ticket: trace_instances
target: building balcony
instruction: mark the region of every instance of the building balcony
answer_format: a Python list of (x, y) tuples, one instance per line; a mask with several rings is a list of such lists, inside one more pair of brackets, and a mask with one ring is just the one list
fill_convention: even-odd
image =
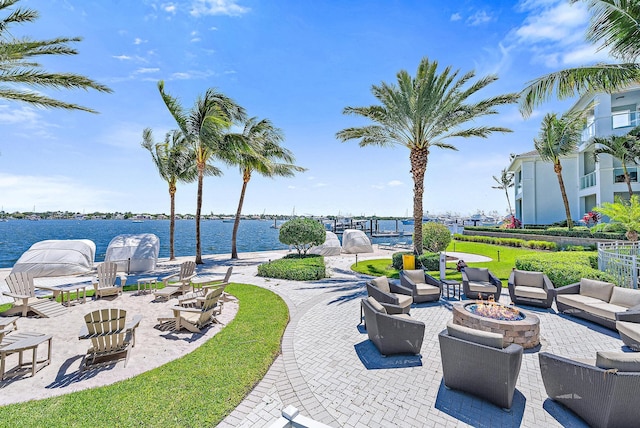
[(580, 180), (580, 190), (591, 187), (596, 186), (597, 182), (596, 176), (596, 172), (595, 171), (581, 177)]

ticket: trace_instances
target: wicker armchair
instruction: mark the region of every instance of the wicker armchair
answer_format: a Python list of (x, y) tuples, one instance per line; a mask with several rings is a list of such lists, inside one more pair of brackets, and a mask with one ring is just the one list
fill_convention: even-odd
[(514, 392), (522, 361), (523, 349), (521, 345), (511, 344), (503, 349), (503, 338), (501, 334), (481, 331), (458, 325), (449, 322), (446, 329), (439, 333), (438, 337), (440, 346), (443, 371), (443, 378), (445, 386), (452, 389), (460, 390), (485, 399), (502, 408), (511, 409)]
[(401, 313), (409, 313), (412, 302), (413, 304), (412, 290), (402, 286), (388, 281), (387, 276), (381, 276), (366, 283), (368, 296), (372, 297), (380, 303), (394, 305), (401, 308)]
[(635, 351), (640, 352), (640, 310), (627, 310), (629, 311), (616, 313), (616, 329), (625, 345)]
[(462, 275), (462, 283), (464, 293), (467, 299), (486, 299), (492, 295), (497, 302), (499, 300), (502, 290), (502, 283), (497, 277), (486, 268), (478, 268), (466, 267), (461, 271)]
[(508, 290), (512, 303), (517, 305), (519, 304), (540, 306), (546, 308), (551, 308), (555, 294), (555, 288), (553, 284), (543, 272), (524, 271), (513, 268), (508, 281)]
[(431, 276), (421, 269), (415, 270), (402, 270), (399, 275), (402, 286), (412, 291), (413, 301), (417, 303), (435, 301), (439, 301), (442, 290), (442, 283)]
[(367, 333), (369, 338), (374, 344), (381, 354), (385, 355), (398, 354), (419, 354), (421, 349), (424, 336), (425, 326), (423, 322), (412, 319), (410, 316), (405, 314), (393, 315), (386, 313), (385, 308), (371, 297), (361, 300), (361, 307), (364, 314)]
[[(640, 371), (629, 371), (629, 369), (637, 370), (629, 365), (640, 365), (638, 353), (609, 352), (597, 354), (596, 366), (587, 364), (544, 352), (540, 352), (539, 357), (541, 374), (547, 395), (553, 400), (565, 406), (582, 418), (592, 427), (636, 427), (640, 418), (640, 406), (638, 406), (638, 397), (640, 393)], [(624, 363), (627, 367), (620, 366), (611, 360), (619, 359), (616, 354), (625, 359), (629, 358), (637, 360), (631, 363)]]

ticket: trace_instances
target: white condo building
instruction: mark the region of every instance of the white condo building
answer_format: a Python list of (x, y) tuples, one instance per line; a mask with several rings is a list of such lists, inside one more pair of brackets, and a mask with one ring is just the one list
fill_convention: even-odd
[[(585, 128), (577, 151), (561, 159), (562, 173), (573, 221), (580, 220), (585, 213), (604, 202), (613, 202), (615, 197), (629, 198), (627, 186), (624, 180), (621, 162), (608, 155), (601, 155), (596, 163), (593, 154), (593, 147), (589, 147), (591, 137), (607, 137), (613, 135), (623, 135), (640, 124), (640, 85), (623, 92), (614, 94), (589, 94), (584, 96), (573, 106), (572, 110), (584, 109), (593, 103), (594, 106), (588, 114)], [(542, 161), (536, 150), (514, 156), (508, 169), (514, 173), (515, 205), (515, 216), (525, 224), (549, 224), (564, 220), (566, 216), (557, 178), (551, 162)], [(627, 164), (633, 191), (640, 191), (638, 180), (638, 166), (634, 164)]]

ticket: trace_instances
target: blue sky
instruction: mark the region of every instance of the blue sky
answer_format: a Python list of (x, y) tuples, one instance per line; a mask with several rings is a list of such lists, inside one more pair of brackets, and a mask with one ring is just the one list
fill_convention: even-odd
[[(359, 148), (356, 141), (341, 143), (334, 136), (342, 128), (366, 124), (362, 119), (341, 114), (344, 107), (372, 105), (371, 84), (395, 81), (397, 71), (404, 69), (413, 74), (423, 56), (464, 73), (474, 69), (479, 77), (495, 72), (500, 78), (478, 94), (487, 96), (520, 91), (528, 81), (557, 69), (610, 60), (605, 53), (586, 43), (584, 36), (589, 15), (583, 2), (571, 5), (565, 0), (465, 0), (453, 2), (431, 1), (322, 1), (196, 0), (156, 1), (22, 0), (17, 5), (38, 10), (41, 17), (34, 23), (12, 28), (12, 35), (42, 38), (82, 36), (76, 56), (41, 60), (49, 71), (81, 73), (113, 88), (114, 94), (66, 90), (48, 94), (97, 109), (100, 114), (39, 109), (0, 99), (0, 204), (5, 211), (60, 210), (83, 212), (106, 211), (169, 212), (167, 185), (159, 178), (148, 152), (140, 147), (142, 129), (151, 127), (157, 141), (176, 126), (158, 94), (157, 82), (164, 79), (167, 92), (179, 98), (187, 109), (211, 86), (220, 90), (245, 108), (250, 116), (269, 119), (285, 132), (285, 144), (308, 171), (293, 178), (266, 179), (255, 174), (249, 184), (243, 211), (248, 214), (268, 213), (330, 215), (412, 215), (413, 189), (407, 148)], [(450, 139), (459, 151), (432, 150), (425, 180), (424, 209), (432, 213), (474, 214), (477, 210), (507, 212), (505, 193), (491, 188), (494, 176), (509, 164), (509, 154), (531, 151), (543, 115), (548, 111), (564, 112), (575, 100), (545, 102), (527, 121), (521, 118), (516, 105), (500, 108), (500, 114), (479, 122), (512, 128), (511, 134), (496, 134), (487, 139)], [(205, 178), (203, 213), (235, 213), (242, 182), (237, 168), (223, 168), (225, 176)], [(196, 212), (196, 184), (179, 185), (176, 200), (178, 213)]]

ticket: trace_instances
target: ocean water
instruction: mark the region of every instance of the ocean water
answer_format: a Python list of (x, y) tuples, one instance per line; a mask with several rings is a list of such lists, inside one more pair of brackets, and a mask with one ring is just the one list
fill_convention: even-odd
[[(36, 242), (49, 239), (90, 239), (96, 244), (96, 261), (103, 261), (109, 243), (113, 237), (123, 234), (153, 233), (160, 238), (160, 258), (169, 257), (169, 220), (146, 220), (141, 223), (135, 223), (129, 220), (42, 220), (38, 221), (20, 220), (10, 220), (6, 222), (0, 222), (0, 268), (10, 268), (29, 247)], [(272, 227), (274, 221), (242, 220), (238, 229), (237, 247), (239, 252), (249, 252), (287, 249), (287, 246), (279, 242), (279, 230)], [(202, 249), (203, 254), (225, 254), (231, 252), (231, 239), (233, 224), (217, 220), (202, 220), (201, 225)], [(195, 220), (178, 220), (176, 224), (175, 241), (174, 248), (176, 256), (188, 256), (195, 255)], [(411, 240), (410, 236), (372, 238), (372, 243), (389, 243), (406, 242)], [(392, 231), (396, 230), (396, 222), (392, 220), (379, 221), (379, 229)], [(404, 226), (405, 231), (410, 231), (411, 226)], [(401, 223), (398, 228), (402, 230)]]

